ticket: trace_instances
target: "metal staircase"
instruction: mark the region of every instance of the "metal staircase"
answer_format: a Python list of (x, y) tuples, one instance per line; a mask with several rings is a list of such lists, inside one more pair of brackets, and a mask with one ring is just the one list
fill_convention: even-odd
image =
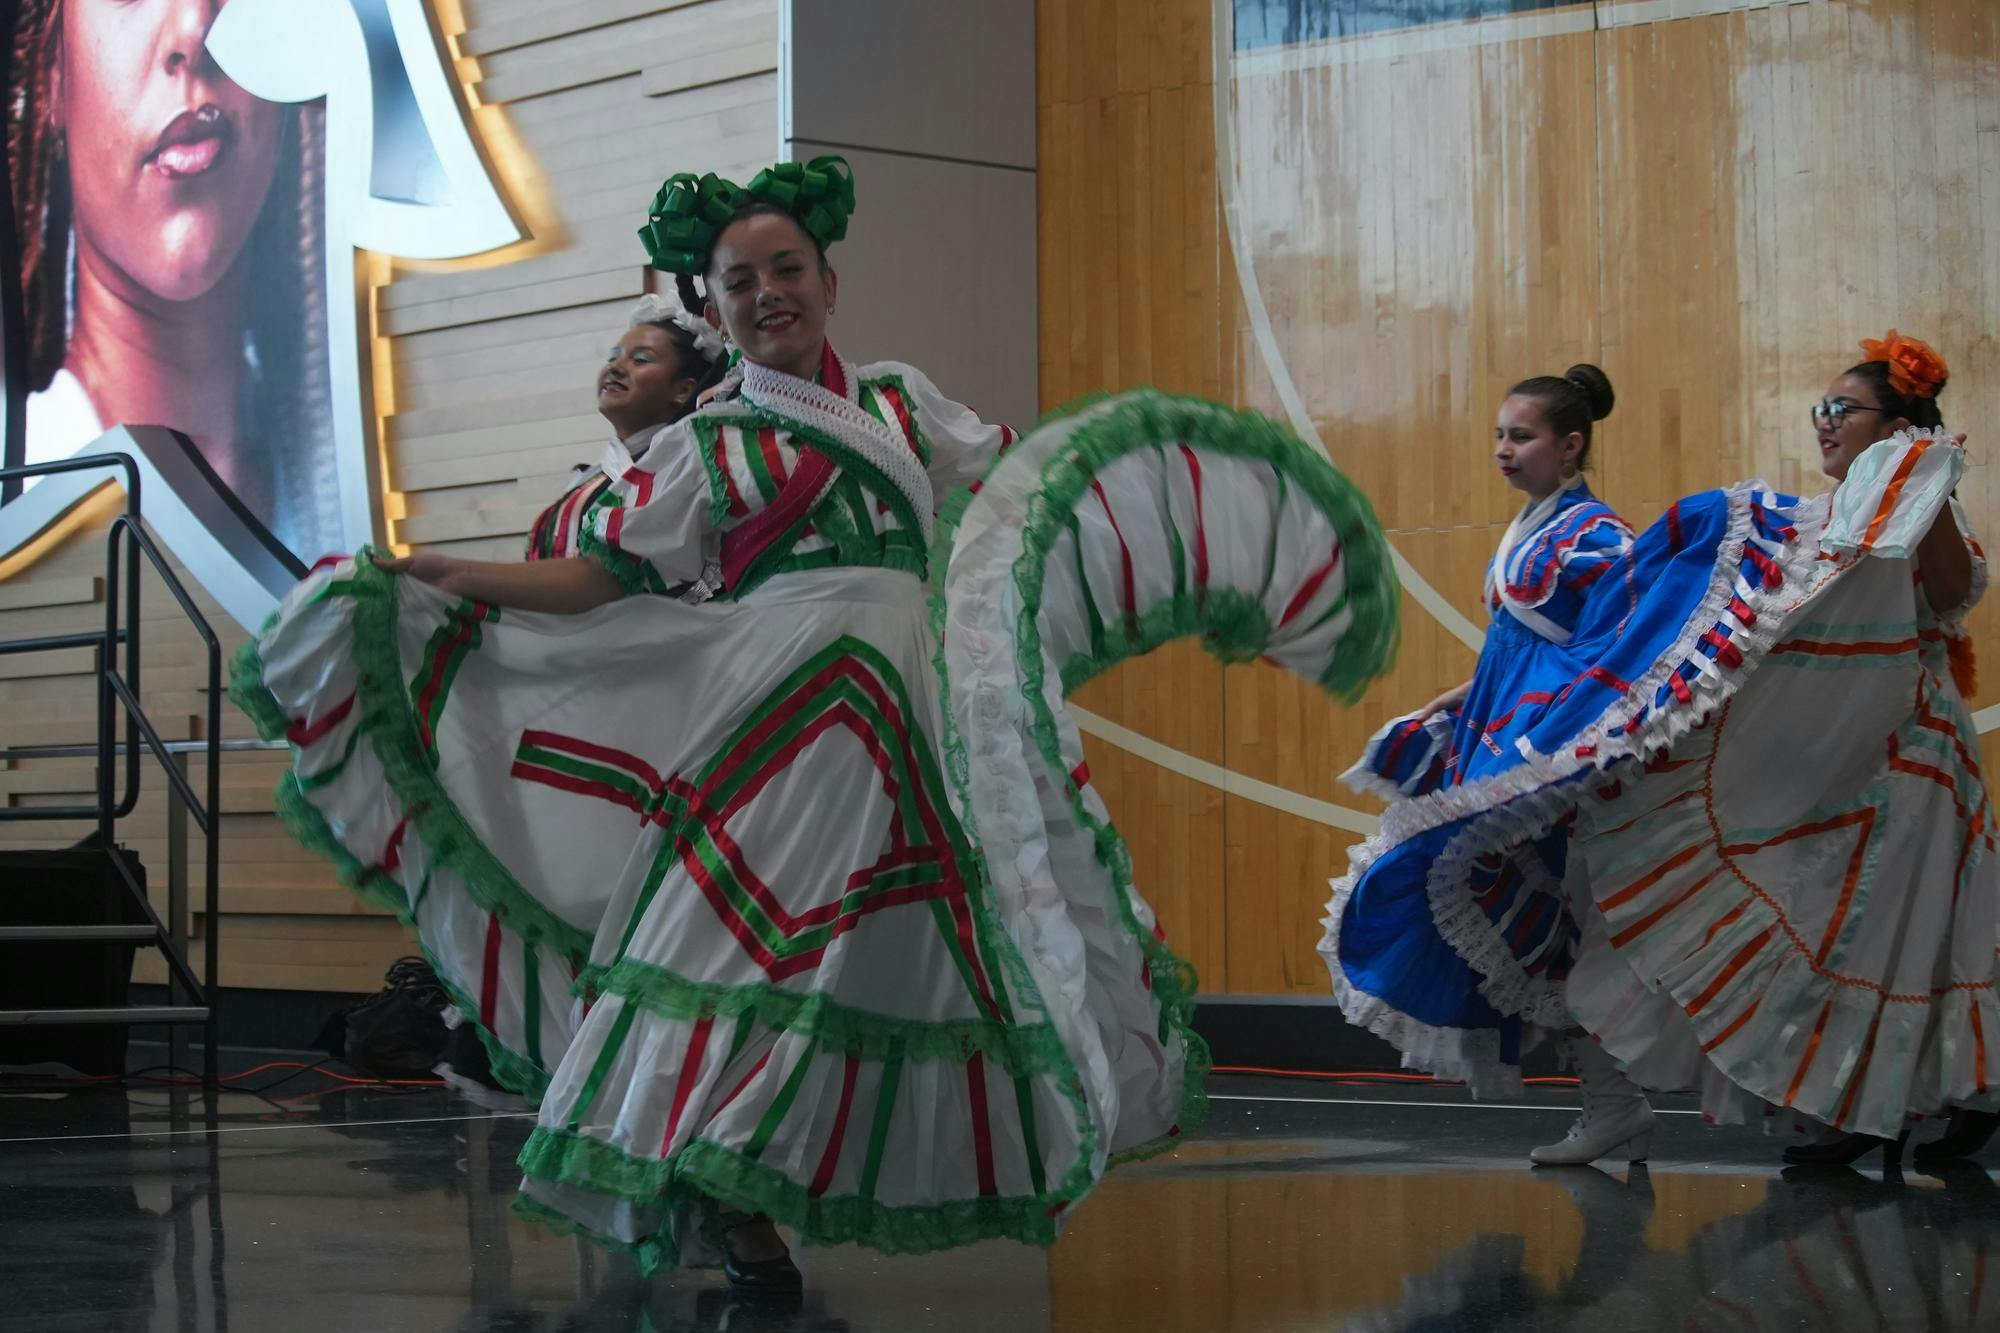
[[(94, 650), (96, 740), (94, 744), (26, 746), (0, 750), (0, 761), (95, 756), (96, 800), (82, 805), (0, 807), (0, 822), (95, 820), (97, 847), (143, 916), (143, 925), (0, 925), (0, 943), (126, 943), (160, 949), (169, 970), (168, 1004), (0, 1010), (0, 1025), (157, 1024), (204, 1027), (204, 1083), (213, 1091), (217, 1077), (217, 998), (220, 765), (221, 742), (222, 658), (219, 640), (141, 523), (140, 470), (130, 453), (107, 453), (0, 470), (0, 483), (81, 471), (120, 469), (126, 506), (107, 531), (103, 628), (0, 641), (0, 656), (84, 647)], [(172, 595), (205, 645), (207, 673), (204, 740), (191, 742), (164, 742), (140, 705), (142, 556)], [(163, 921), (116, 843), (119, 821), (131, 815), (141, 796), (142, 748), (150, 751), (166, 774), (168, 790), (168, 909)], [(202, 977), (188, 963), (188, 823), (205, 835), (202, 890), (206, 924)], [(186, 756), (192, 752), (206, 756), (204, 791), (198, 795), (188, 776)], [(185, 1043), (176, 1035), (176, 1057)]]

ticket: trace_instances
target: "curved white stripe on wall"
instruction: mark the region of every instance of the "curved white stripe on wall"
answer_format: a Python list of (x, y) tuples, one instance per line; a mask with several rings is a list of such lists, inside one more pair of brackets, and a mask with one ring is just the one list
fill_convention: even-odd
[[(1251, 253), (1244, 237), (1232, 139), (1233, 0), (1213, 0), (1214, 115), (1218, 186), (1222, 193), (1224, 230), (1228, 233), (1238, 277), (1256, 342), (1294, 432), (1333, 462), (1328, 449), (1300, 395), (1276, 339), (1261, 292)], [(1410, 597), (1456, 638), (1477, 653), (1483, 642), (1483, 632), (1451, 605), (1391, 543), (1391, 553), (1399, 581)]]
[(1229, 794), (1317, 823), (1361, 835), (1373, 834), (1379, 823), (1377, 816), (1307, 796), (1244, 775), (1165, 745), (1071, 704), (1066, 707), (1082, 732), (1167, 771)]

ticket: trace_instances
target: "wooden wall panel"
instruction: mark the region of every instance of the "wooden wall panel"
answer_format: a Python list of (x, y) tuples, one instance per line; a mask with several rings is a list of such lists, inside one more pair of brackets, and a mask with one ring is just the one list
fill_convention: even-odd
[[(594, 459), (606, 432), (591, 395), (596, 366), (651, 279), (633, 233), (657, 184), (673, 170), (718, 171), (740, 179), (777, 154), (776, 0), (587, 0), (555, 6), (511, 0), (446, 0), (438, 6), (479, 106), (475, 121), (534, 237), (499, 254), (450, 264), (363, 259), (370, 273), (391, 541), (492, 558), (517, 557), (524, 531), (573, 463)], [(284, 833), (270, 807), (282, 755), (228, 754), (224, 769), (221, 981), (230, 986), (343, 991), (375, 989), (388, 962), (414, 949), (402, 926), (338, 886), (327, 867)], [(99, 624), (104, 524), (116, 507), (98, 504), (37, 560), (0, 565), (0, 638)], [(88, 741), (94, 732), (88, 662), (71, 653), (0, 659), (0, 746)], [(148, 711), (169, 739), (196, 738), (205, 700), (196, 644), (162, 587), (147, 581), (144, 689)], [(0, 769), (0, 799), (13, 806), (87, 800), (94, 778), (88, 761), (40, 761)], [(164, 902), (166, 821), (162, 779), (148, 770), (145, 800), (122, 832), (151, 870), (156, 900)], [(64, 846), (89, 832), (82, 824), (0, 825), (0, 846)], [(234, 650), (244, 634), (204, 598), (203, 608)], [(223, 735), (250, 738), (250, 723), (225, 704)], [(158, 957), (140, 954), (138, 979), (164, 980)], [(198, 875), (202, 848), (196, 834), (191, 855)], [(208, 926), (197, 920), (197, 957)]]
[[(1606, 367), (1620, 394), (1593, 458), (1598, 491), (1641, 526), (1681, 494), (1759, 474), (1792, 492), (1823, 490), (1805, 410), (1868, 337), (1892, 325), (1932, 340), (1954, 365), (1946, 419), (1972, 432), (1974, 466), (1960, 492), (1984, 536), (2000, 535), (2000, 503), (1981, 428), (2000, 406), (2000, 101), (2000, 10), (1979, 0), (1693, 0), (1670, 7), (1619, 3), (1227, 56), (1218, 100), (1211, 4), (1040, 4), (1042, 379), (1049, 406), (1087, 390), (1155, 383), (1285, 415), (1268, 356), (1274, 353), (1329, 454), (1373, 499), (1393, 542), (1427, 584), (1476, 625), (1483, 564), (1517, 504), (1489, 463), (1492, 414), (1509, 383), (1588, 359)], [(1324, 994), (1318, 916), (1354, 833), (1235, 796), (1204, 803), (1195, 782), (1092, 740), (1091, 755), (1149, 894), (1213, 992)], [(1335, 783), (1372, 728), (1468, 677), (1475, 654), (1407, 596), (1402, 653), (1394, 675), (1346, 712), (1272, 668), (1192, 671), (1177, 659), (1127, 664), (1085, 691), (1084, 706), (1171, 748), (1306, 797), (1362, 811), (1380, 808)], [(1218, 104), (1251, 286), (1270, 321), (1264, 338), (1240, 289), (1218, 183)], [(1975, 615), (1977, 642), (1991, 652), (2000, 604)], [(1175, 804), (1132, 797), (1180, 784)], [(2000, 700), (1992, 671), (1975, 708)]]
[[(1038, 4), (1038, 130), (1041, 380), (1045, 406), (1089, 392), (1141, 384), (1224, 399), (1234, 395), (1234, 356), (1217, 311), (1230, 305), (1230, 282), (1213, 208), (1214, 176), (1212, 93), (1206, 62), (1188, 59), (1194, 34), (1206, 31), (1207, 6), (1197, 0), (1154, 5)], [(1137, 877), (1174, 943), (1196, 965), (1206, 989), (1230, 989), (1224, 942), (1233, 899), (1219, 890), (1228, 882), (1223, 795), (1213, 788), (1094, 741), (1088, 745), (1091, 775), (1132, 846)], [(1222, 668), (1190, 645), (1177, 645), (1134, 668), (1118, 669), (1081, 691), (1079, 704), (1190, 755), (1218, 764), (1224, 760)]]

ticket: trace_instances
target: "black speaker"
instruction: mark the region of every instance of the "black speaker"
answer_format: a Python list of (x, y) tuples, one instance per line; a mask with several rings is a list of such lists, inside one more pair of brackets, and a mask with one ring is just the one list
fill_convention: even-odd
[[(147, 917), (124, 884), (111, 858), (119, 857), (142, 889), (146, 885), (143, 865), (126, 849), (88, 844), (58, 851), (0, 851), (0, 926), (145, 925)], [(126, 1006), (136, 945), (129, 942), (0, 942), (0, 1009), (92, 1008)], [(0, 1064), (63, 1063), (84, 1074), (116, 1074), (125, 1071), (128, 1027), (120, 1023), (51, 1027), (0, 1026)]]

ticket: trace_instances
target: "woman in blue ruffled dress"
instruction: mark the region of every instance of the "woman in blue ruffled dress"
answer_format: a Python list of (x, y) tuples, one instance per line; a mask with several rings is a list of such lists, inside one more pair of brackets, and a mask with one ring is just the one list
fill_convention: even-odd
[[(1615, 399), (1608, 377), (1594, 365), (1577, 365), (1563, 375), (1534, 377), (1513, 386), (1499, 408), (1493, 455), (1502, 475), (1528, 499), (1503, 536), (1487, 574), (1484, 596), (1492, 621), (1472, 680), (1382, 730), (1345, 781), (1391, 800), (1382, 831), (1355, 852), (1353, 872), (1335, 883), (1322, 947), (1344, 1015), (1400, 1047), (1407, 1064), (1491, 1093), (1518, 1090), (1520, 1055), (1549, 1034), (1569, 1028), (1563, 990), (1579, 936), (1563, 896), (1566, 833), (1560, 828), (1530, 838), (1476, 809), (1504, 801), (1508, 775), (1524, 767), (1515, 742), (1546, 705), (1592, 682), (1593, 643), (1576, 641), (1580, 617), (1591, 596), (1636, 600), (1636, 588), (1599, 585), (1619, 578), (1634, 532), (1583, 480), (1595, 422), (1609, 414)], [(1571, 1047), (1595, 1089), (1616, 1096), (1638, 1137), (1651, 1117), (1644, 1098), (1590, 1042)], [(1537, 1153), (1553, 1159), (1568, 1156), (1567, 1142)]]

